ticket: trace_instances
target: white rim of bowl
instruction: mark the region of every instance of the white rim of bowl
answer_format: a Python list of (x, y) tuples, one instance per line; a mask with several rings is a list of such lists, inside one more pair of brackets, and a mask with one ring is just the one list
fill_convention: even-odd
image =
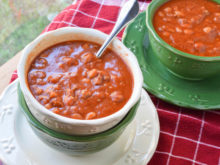
[[(125, 116), (130, 109), (135, 105), (139, 99), (141, 95), (142, 86), (143, 82), (143, 77), (138, 62), (136, 58), (130, 50), (126, 47), (125, 47), (123, 43), (116, 38), (111, 42), (116, 44), (120, 46), (125, 52), (127, 54), (125, 58), (128, 59), (129, 65), (126, 61), (125, 63), (128, 65), (133, 76), (133, 88), (132, 93), (129, 99), (125, 105), (120, 109), (116, 112), (108, 116), (101, 118), (90, 120), (81, 120), (68, 118), (54, 113), (46, 108), (38, 102), (32, 94), (28, 87), (28, 85), (25, 80), (26, 80), (25, 75), (26, 77), (25, 68), (25, 64), (28, 58), (30, 52), (34, 49), (36, 45), (42, 41), (43, 39), (49, 35), (59, 35), (60, 33), (64, 33), (64, 34), (73, 32), (74, 33), (83, 33), (83, 34), (96, 36), (99, 38), (105, 39), (108, 35), (100, 31), (93, 29), (86, 28), (70, 27), (63, 27), (65, 28), (60, 28), (53, 31), (47, 32), (44, 33), (37, 37), (36, 39), (26, 46), (22, 52), (22, 54), (18, 67), (18, 75), (22, 92), (29, 97), (32, 101), (34, 107), (38, 107), (38, 110), (42, 113), (48, 116), (52, 117), (56, 120), (60, 122), (71, 124), (82, 125), (82, 126), (87, 125), (101, 125), (108, 122), (112, 121), (120, 117), (121, 116)], [(124, 58), (119, 55), (123, 60), (124, 62)]]

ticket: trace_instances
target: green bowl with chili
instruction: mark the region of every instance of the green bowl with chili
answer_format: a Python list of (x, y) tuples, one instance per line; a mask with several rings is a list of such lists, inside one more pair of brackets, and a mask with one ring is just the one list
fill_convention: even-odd
[[(210, 57), (198, 56), (181, 51), (171, 46), (160, 37), (157, 33), (154, 27), (153, 22), (154, 15), (157, 10), (161, 6), (165, 3), (169, 1), (167, 0), (153, 0), (149, 5), (146, 12), (146, 24), (149, 31), (149, 37), (150, 43), (155, 54), (161, 62), (165, 65), (168, 70), (169, 71), (175, 75), (181, 78), (192, 80), (199, 80), (215, 75), (220, 72), (220, 57), (218, 56), (214, 57)], [(219, 1), (215, 0), (213, 2), (219, 3)]]
[(28, 121), (32, 129), (37, 136), (45, 143), (52, 148), (61, 152), (64, 153), (72, 155), (82, 155), (91, 153), (96, 152), (100, 150), (105, 148), (113, 143), (123, 132), (128, 125), (133, 119), (135, 115), (140, 102), (140, 101), (132, 107), (132, 108), (122, 121), (114, 127), (104, 132), (97, 134), (84, 136), (80, 136), (70, 135), (58, 132), (55, 131), (48, 128), (39, 122), (31, 113), (26, 103), (22, 92), (20, 88), (20, 85), (18, 85), (18, 100), (20, 108), (24, 114)]

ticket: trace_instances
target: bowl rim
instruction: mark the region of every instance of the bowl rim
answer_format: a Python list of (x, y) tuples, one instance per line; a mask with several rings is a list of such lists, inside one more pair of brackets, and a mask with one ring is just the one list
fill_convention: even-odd
[(98, 140), (114, 134), (114, 133), (119, 131), (126, 127), (133, 119), (135, 117), (136, 113), (137, 110), (140, 103), (140, 100), (134, 105), (128, 113), (118, 124), (111, 128), (103, 132), (97, 134), (89, 135), (82, 135), (84, 136), (76, 135), (70, 135), (63, 133), (55, 131), (45, 126), (41, 123), (33, 116), (28, 107), (23, 94), (20, 87), (20, 83), (18, 83), (17, 94), (18, 92), (18, 100), (19, 106), (21, 110), (24, 114), (29, 124), (39, 130), (51, 136), (59, 139), (72, 141), (85, 142)]
[[(104, 40), (108, 35), (100, 31), (93, 29), (89, 28), (69, 27), (65, 27), (44, 33), (37, 37), (36, 39), (26, 46), (22, 52), (22, 56), (19, 63), (18, 68), (18, 75), (21, 87), (21, 89), (25, 94), (27, 97), (31, 99), (31, 102), (34, 107), (38, 107), (38, 111), (39, 111), (44, 115), (45, 115), (54, 119), (58, 122), (72, 125), (89, 126), (99, 126), (113, 121), (116, 119), (122, 119), (128, 112), (131, 108), (139, 99), (141, 95), (142, 86), (143, 82), (143, 78), (142, 73), (137, 60), (133, 53), (126, 47), (125, 47), (123, 43), (116, 38), (111, 42), (113, 43), (120, 46), (126, 53), (126, 55), (122, 59), (126, 58), (129, 62), (131, 66), (132, 65), (135, 67), (131, 67), (128, 65), (131, 71), (133, 78), (133, 88), (132, 93), (128, 101), (127, 102), (121, 109), (114, 113), (108, 116), (101, 118), (90, 120), (81, 120), (68, 118), (54, 113), (48, 110), (42, 105), (37, 101), (30, 91), (26, 82), (25, 73), (25, 64), (31, 51), (35, 48), (35, 46), (39, 44), (45, 37), (50, 36), (54, 36), (56, 37), (60, 35), (69, 34), (81, 34), (89, 36), (93, 36), (102, 38)], [(134, 78), (134, 74), (135, 72), (135, 76)]]
[(156, 41), (162, 46), (169, 50), (170, 51), (183, 57), (189, 58), (194, 60), (208, 62), (215, 62), (220, 61), (220, 56), (210, 57), (199, 56), (184, 52), (173, 47), (167, 43), (159, 36), (155, 30), (152, 22), (153, 16), (151, 16), (155, 14), (154, 10), (155, 11), (159, 8), (156, 8), (158, 3), (162, 3), (161, 5), (165, 4), (168, 0), (154, 0), (149, 4), (147, 9), (146, 12), (146, 24), (148, 29), (153, 36)]

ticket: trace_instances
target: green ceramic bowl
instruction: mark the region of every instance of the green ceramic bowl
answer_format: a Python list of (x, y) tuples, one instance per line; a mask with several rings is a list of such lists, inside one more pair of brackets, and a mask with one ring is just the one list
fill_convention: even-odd
[(18, 84), (18, 99), (20, 107), (20, 108), (25, 115), (31, 127), (36, 135), (45, 143), (51, 147), (61, 152), (73, 155), (82, 155), (92, 153), (100, 150), (112, 144), (123, 132), (130, 122), (131, 122), (135, 115), (140, 101), (134, 106), (120, 123), (114, 127), (104, 132), (98, 134), (85, 136), (78, 136), (68, 135), (63, 133), (57, 132), (48, 128), (39, 122), (31, 113), (28, 108), (24, 99), (23, 93), (21, 92), (20, 87)]
[[(161, 39), (154, 29), (153, 22), (152, 22), (154, 15), (155, 11), (163, 4), (169, 0), (153, 0), (148, 7), (147, 11), (146, 12), (146, 21), (147, 27), (149, 31), (149, 37), (150, 43), (154, 52), (158, 52), (156, 53), (155, 53), (160, 61), (165, 65), (170, 72), (179, 77), (187, 79), (196, 80), (204, 79), (204, 78), (212, 76), (220, 72), (220, 57), (203, 57), (197, 56), (183, 52), (174, 48)], [(219, 0), (213, 0), (218, 3), (219, 3)]]

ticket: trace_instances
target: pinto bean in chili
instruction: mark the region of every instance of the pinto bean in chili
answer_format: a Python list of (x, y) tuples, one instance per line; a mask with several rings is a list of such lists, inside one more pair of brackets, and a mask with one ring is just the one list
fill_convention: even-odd
[(100, 59), (96, 58), (95, 55), (100, 46), (96, 44), (82, 41), (73, 41), (71, 42), (67, 42), (56, 45), (49, 48), (40, 53), (32, 63), (27, 76), (30, 90), (36, 99), (49, 110), (55, 113), (69, 118), (87, 120), (101, 118), (113, 114), (122, 108), (127, 102), (131, 95), (133, 87), (133, 79), (130, 70), (123, 60), (115, 53), (109, 49), (103, 55)]
[(220, 56), (220, 5), (213, 1), (209, 0), (170, 0), (161, 6), (155, 13), (153, 21), (154, 27), (156, 31), (162, 39), (170, 45), (184, 52), (199, 56), (213, 57), (214, 56)]

